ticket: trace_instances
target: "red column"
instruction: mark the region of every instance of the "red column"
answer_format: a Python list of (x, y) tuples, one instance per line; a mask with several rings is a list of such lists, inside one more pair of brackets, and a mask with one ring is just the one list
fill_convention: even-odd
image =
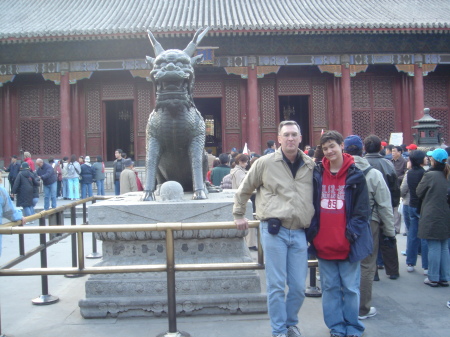
[(345, 138), (353, 133), (352, 124), (352, 119), (351, 96), (350, 70), (350, 68), (344, 64), (341, 67), (342, 74), (341, 81), (341, 93), (342, 115), (342, 123), (343, 137)]
[(257, 89), (257, 70), (256, 66), (249, 66), (248, 69), (247, 95), (248, 95), (247, 103), (248, 119), (248, 128), (247, 132), (248, 136), (248, 148), (252, 151), (257, 153), (261, 153), (261, 136), (260, 119), (258, 111)]
[(66, 72), (61, 74), (60, 91), (60, 102), (61, 108), (60, 112), (61, 118), (61, 133), (60, 137), (61, 141), (61, 156), (70, 156), (71, 152), (71, 142), (70, 109), (70, 93), (69, 74), (70, 73)]
[(4, 105), (4, 112), (3, 117), (4, 127), (3, 138), (4, 156), (5, 166), (9, 165), (11, 156), (12, 155), (11, 151), (11, 147), (12, 141), (11, 132), (4, 132), (8, 130), (12, 130), (11, 125), (11, 113), (10, 90), (10, 85), (5, 86)]
[(414, 64), (414, 83), (413, 81), (414, 89), (414, 120), (417, 120), (423, 117), (424, 103), (424, 92), (423, 77), (423, 73), (421, 65), (419, 67), (419, 64)]

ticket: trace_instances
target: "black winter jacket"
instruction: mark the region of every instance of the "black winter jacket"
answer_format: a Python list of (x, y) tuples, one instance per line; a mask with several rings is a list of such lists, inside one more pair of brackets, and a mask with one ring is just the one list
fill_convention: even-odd
[(409, 206), (414, 208), (418, 208), (420, 213), (420, 208), (421, 202), (418, 197), (416, 193), (416, 189), (423, 176), (425, 172), (425, 170), (421, 167), (413, 167), (412, 169), (408, 171), (407, 178), (407, 182), (410, 193), (410, 201)]
[(33, 201), (34, 187), (38, 188), (40, 184), (39, 178), (35, 174), (27, 169), (25, 170), (21, 170), (16, 178), (12, 189), (12, 193), (17, 195), (17, 199), (16, 203), (17, 207), (29, 207), (33, 206)]
[[(447, 203), (447, 191), (449, 184), (442, 171), (431, 168), (429, 171), (424, 174), (416, 190), (417, 195), (422, 201), (419, 223), (418, 237), (423, 239), (440, 240), (447, 240), (450, 236), (450, 209)], [(408, 172), (408, 177), (410, 173)]]

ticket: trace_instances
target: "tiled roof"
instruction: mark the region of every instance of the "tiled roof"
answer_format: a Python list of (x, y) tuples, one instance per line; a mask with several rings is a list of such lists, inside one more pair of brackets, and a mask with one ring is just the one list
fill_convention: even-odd
[(104, 37), (145, 34), (147, 28), (156, 33), (175, 34), (191, 33), (200, 27), (211, 26), (211, 33), (226, 34), (231, 32), (264, 34), (281, 32), (291, 34), (368, 32), (372, 33), (407, 32), (450, 32), (450, 0), (0, 0), (0, 38), (3, 42), (10, 41), (37, 39), (51, 40), (56, 39), (77, 39), (81, 36), (88, 37), (96, 36)]

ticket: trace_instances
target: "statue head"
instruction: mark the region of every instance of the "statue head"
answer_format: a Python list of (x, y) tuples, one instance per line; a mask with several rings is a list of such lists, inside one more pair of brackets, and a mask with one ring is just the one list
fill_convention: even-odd
[(193, 102), (192, 96), (194, 80), (194, 65), (202, 61), (203, 55), (193, 56), (196, 48), (209, 29), (209, 27), (205, 29), (200, 28), (195, 34), (192, 40), (184, 50), (172, 49), (164, 50), (159, 42), (155, 38), (149, 30), (148, 35), (153, 47), (155, 54), (155, 58), (147, 56), (146, 61), (153, 66), (150, 74), (156, 88), (157, 104), (173, 104), (173, 100), (181, 104), (187, 104), (184, 102)]

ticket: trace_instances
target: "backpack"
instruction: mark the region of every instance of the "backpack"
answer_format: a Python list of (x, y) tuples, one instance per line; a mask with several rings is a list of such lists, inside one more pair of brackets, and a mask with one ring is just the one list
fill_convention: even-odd
[(232, 175), (231, 173), (223, 177), (222, 181), (220, 185), (221, 188), (224, 189), (232, 189)]

